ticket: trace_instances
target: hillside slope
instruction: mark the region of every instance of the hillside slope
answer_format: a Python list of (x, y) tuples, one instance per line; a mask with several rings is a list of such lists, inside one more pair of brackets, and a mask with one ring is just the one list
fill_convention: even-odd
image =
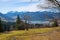
[(41, 28), (35, 29), (31, 29), (27, 31), (26, 30), (24, 31), (22, 30), (18, 31), (20, 30), (16, 31), (12, 31), (7, 33), (0, 34), (0, 40), (60, 40), (60, 27), (55, 27), (57, 28)]

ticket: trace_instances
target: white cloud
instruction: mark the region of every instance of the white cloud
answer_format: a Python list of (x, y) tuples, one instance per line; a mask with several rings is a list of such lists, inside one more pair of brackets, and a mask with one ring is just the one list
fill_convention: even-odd
[(19, 12), (23, 11), (27, 12), (26, 11), (32, 12), (41, 11), (45, 11), (42, 9), (38, 9), (37, 6), (38, 3), (34, 3), (36, 4), (31, 4), (27, 6), (15, 7), (10, 8), (12, 7), (2, 8), (4, 9), (0, 10), (1, 11), (4, 13), (8, 12), (9, 11), (19, 11)]
[(20, 2), (39, 2), (39, 0), (17, 0)]
[(28, 11), (33, 12), (31, 11), (35, 12), (33, 11), (38, 11), (39, 9), (38, 10), (36, 5), (39, 3), (34, 3), (36, 4), (31, 4), (27, 6), (18, 7), (15, 9), (13, 10), (20, 11)]
[(41, 2), (40, 0), (39, 6), (38, 4), (39, 8), (48, 9), (53, 7), (57, 7), (51, 3), (51, 2), (46, 0), (42, 0)]
[(21, 7), (20, 6), (19, 10), (28, 11), (37, 11), (37, 9), (36, 4), (30, 4), (32, 5)]
[(20, 2), (30, 2), (30, 0), (17, 0)]
[[(5, 13), (9, 11), (30, 11), (31, 13), (32, 11), (35, 12), (35, 11), (46, 11), (46, 9), (42, 8), (41, 7), (39, 8), (37, 6), (39, 4), (39, 0), (0, 0), (0, 4), (2, 5), (0, 6), (0, 12), (2, 12)], [(49, 6), (52, 6), (52, 4), (50, 4), (49, 2), (46, 2), (46, 0), (40, 0), (40, 6), (42, 6), (42, 7), (49, 7)], [(29, 3), (29, 4), (28, 3), (24, 3), (24, 2), (37, 2), (37, 3)], [(6, 4), (5, 3), (1, 4), (1, 1), (3, 2), (6, 2)], [(21, 1), (23, 4), (20, 3)], [(15, 3), (18, 3), (18, 4), (15, 4)], [(12, 6), (12, 4), (14, 5)], [(23, 4), (25, 4), (24, 6)], [(27, 6), (26, 4), (28, 4)], [(48, 5), (50, 5), (48, 6)], [(8, 3), (7, 3), (8, 2)], [(15, 5), (14, 4), (15, 4)], [(20, 4), (21, 4), (21, 5)], [(18, 5), (18, 6), (17, 6)], [(23, 5), (23, 6), (22, 5)], [(26, 6), (25, 5), (26, 5)]]
[(40, 0), (38, 0), (0, 0), (0, 2), (36, 2)]
[(18, 11), (27, 11), (32, 12), (41, 11), (45, 11), (45, 9), (38, 9), (37, 7), (38, 3), (34, 3), (36, 4), (31, 4), (27, 6), (19, 7)]

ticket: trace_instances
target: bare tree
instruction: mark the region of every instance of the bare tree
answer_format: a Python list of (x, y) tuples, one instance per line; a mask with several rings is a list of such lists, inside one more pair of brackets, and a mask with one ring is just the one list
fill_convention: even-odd
[[(40, 8), (45, 9), (52, 9), (50, 8), (58, 9), (59, 12), (60, 10), (60, 1), (58, 0), (45, 0), (45, 2), (43, 2), (43, 4), (40, 3), (37, 5), (38, 9), (42, 9)], [(41, 1), (42, 0), (40, 0), (40, 1)]]
[(56, 6), (60, 8), (60, 1), (58, 0), (47, 0), (51, 2)]
[(23, 17), (25, 24), (25, 29), (28, 30), (29, 26), (29, 25), (31, 18), (29, 15), (25, 14), (24, 13)]

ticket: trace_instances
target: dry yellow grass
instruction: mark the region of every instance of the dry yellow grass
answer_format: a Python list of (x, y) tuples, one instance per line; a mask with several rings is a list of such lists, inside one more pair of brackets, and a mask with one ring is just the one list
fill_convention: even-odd
[(60, 30), (59, 32), (60, 28), (60, 27), (56, 27), (52, 28), (43, 28), (31, 29), (27, 30), (29, 31), (24, 30), (12, 31), (8, 33), (4, 33), (0, 34), (0, 40), (60, 40)]

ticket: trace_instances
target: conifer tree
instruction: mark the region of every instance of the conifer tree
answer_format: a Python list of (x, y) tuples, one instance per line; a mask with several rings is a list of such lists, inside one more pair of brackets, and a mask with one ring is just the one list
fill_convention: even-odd
[(3, 30), (1, 18), (0, 19), (0, 32), (3, 32)]
[(16, 28), (17, 30), (21, 22), (21, 20), (18, 14), (16, 21)]
[(55, 20), (53, 26), (58, 26), (57, 20)]

